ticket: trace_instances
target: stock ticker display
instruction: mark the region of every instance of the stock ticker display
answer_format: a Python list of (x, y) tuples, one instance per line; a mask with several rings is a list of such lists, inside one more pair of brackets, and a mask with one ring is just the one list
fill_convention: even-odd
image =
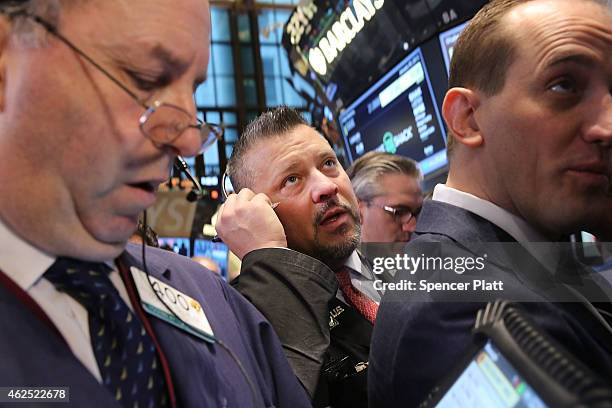
[(417, 48), (406, 57), (352, 103), (340, 114), (339, 121), (348, 156), (351, 162), (369, 151), (382, 151), (406, 156), (417, 161), (422, 172), (425, 176), (447, 165), (446, 146), (446, 136), (421, 48)]

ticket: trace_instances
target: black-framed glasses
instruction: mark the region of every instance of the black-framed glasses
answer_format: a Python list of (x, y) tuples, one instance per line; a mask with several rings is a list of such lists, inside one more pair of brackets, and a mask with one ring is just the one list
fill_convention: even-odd
[(152, 103), (148, 104), (114, 76), (59, 32), (55, 26), (39, 16), (29, 13), (24, 10), (16, 10), (11, 12), (3, 11), (10, 18), (21, 16), (29, 18), (42, 26), (51, 34), (88, 62), (120, 88), (146, 111), (139, 117), (139, 127), (144, 135), (157, 145), (171, 144), (188, 131), (198, 131), (201, 143), (198, 154), (203, 152), (221, 138), (223, 133), (222, 128), (218, 125), (204, 122), (198, 118), (194, 118), (190, 113), (178, 106), (157, 100)]
[(410, 222), (414, 218), (416, 218), (416, 214), (409, 208), (405, 206), (397, 206), (381, 205), (368, 201), (368, 206), (373, 206), (381, 209), (389, 214), (393, 217), (396, 222), (404, 224)]

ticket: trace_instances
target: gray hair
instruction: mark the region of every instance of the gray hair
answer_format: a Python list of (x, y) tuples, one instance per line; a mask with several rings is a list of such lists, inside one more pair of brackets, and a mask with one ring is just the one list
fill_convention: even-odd
[(14, 39), (24, 46), (37, 47), (45, 45), (46, 31), (38, 24), (30, 18), (27, 17), (26, 14), (39, 16), (52, 25), (58, 26), (62, 9), (84, 2), (89, 0), (0, 0), (0, 13), (12, 20), (11, 29)]
[(398, 155), (381, 152), (369, 152), (364, 155), (355, 161), (347, 171), (348, 176), (351, 180), (357, 198), (362, 201), (368, 201), (385, 193), (381, 189), (379, 181), (380, 177), (387, 174), (403, 174), (414, 178), (418, 181), (422, 181), (422, 176), (417, 164), (414, 160)]
[(244, 159), (247, 153), (258, 140), (281, 136), (289, 132), (300, 125), (308, 125), (298, 112), (285, 106), (280, 107), (267, 111), (249, 123), (234, 146), (233, 152), (228, 162), (226, 171), (229, 178), (235, 191), (240, 191), (242, 188), (251, 186), (253, 182), (249, 169), (244, 168), (245, 163)]

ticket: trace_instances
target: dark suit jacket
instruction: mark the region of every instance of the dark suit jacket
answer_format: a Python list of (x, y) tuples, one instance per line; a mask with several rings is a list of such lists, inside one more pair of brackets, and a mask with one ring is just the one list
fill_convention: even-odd
[[(300, 407), (311, 406), (306, 393), (293, 375), (277, 337), (269, 323), (254, 307), (216, 275), (184, 257), (165, 251), (147, 247), (147, 266), (151, 275), (196, 299), (202, 306), (216, 337), (224, 342), (234, 352), (255, 385), (257, 407)], [(0, 386), (69, 386), (71, 406), (104, 407), (118, 406), (113, 398), (105, 389), (76, 358), (63, 340), (56, 332), (37, 317), (10, 291), (0, 284)], [(250, 389), (238, 366), (224, 350), (217, 345), (211, 345), (156, 318), (147, 317), (168, 361), (179, 407), (252, 407), (253, 399)], [(120, 259), (124, 265), (141, 268), (141, 246), (130, 245)]]
[[(369, 399), (371, 407), (409, 407), (418, 405), (462, 358), (472, 343), (471, 333), (477, 312), (485, 304), (477, 302), (464, 303), (435, 301), (437, 295), (428, 295), (394, 292), (387, 292), (381, 302), (373, 335), (369, 371)], [(548, 286), (542, 266), (526, 251), (519, 255), (493, 251), (489, 258), (487, 273), (492, 278), (504, 279), (505, 287), (504, 296), (513, 296), (526, 301), (523, 305), (530, 317), (543, 329), (576, 357), (604, 378), (612, 379), (612, 336), (593, 313), (577, 298), (575, 302), (552, 303), (547, 300), (560, 291), (567, 298), (574, 296), (563, 288)], [(442, 202), (428, 201), (424, 205), (417, 223), (416, 236), (407, 246), (407, 252), (433, 242), (443, 242), (453, 249), (454, 255), (461, 252), (466, 256), (481, 256), (486, 242), (514, 242), (513, 238), (492, 223), (466, 210)], [(405, 296), (420, 296), (417, 301), (407, 301)], [(407, 277), (400, 272), (398, 279)]]
[(346, 304), (336, 299), (338, 283), (334, 273), (323, 263), (309, 256), (295, 251), (278, 248), (270, 248), (252, 251), (243, 258), (241, 275), (231, 284), (260, 310), (271, 323), (278, 334), (288, 359), (296, 375), (313, 398), (314, 406), (325, 406), (358, 408), (367, 406), (367, 368), (356, 372), (356, 366), (367, 367), (363, 363), (368, 361), (368, 357), (372, 325), (355, 310)]

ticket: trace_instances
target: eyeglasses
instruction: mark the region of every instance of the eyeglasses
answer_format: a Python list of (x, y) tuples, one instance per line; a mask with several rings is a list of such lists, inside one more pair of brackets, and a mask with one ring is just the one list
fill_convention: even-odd
[(18, 16), (23, 16), (31, 19), (42, 26), (50, 33), (87, 61), (126, 93), (146, 111), (139, 117), (139, 126), (142, 133), (156, 145), (164, 145), (171, 144), (186, 132), (190, 130), (198, 132), (201, 142), (198, 154), (203, 152), (221, 138), (223, 133), (222, 128), (218, 125), (204, 122), (197, 118), (193, 118), (190, 113), (178, 106), (156, 100), (152, 104), (148, 104), (115, 77), (59, 32), (55, 26), (36, 15), (28, 13), (24, 10), (17, 10), (12, 12), (3, 12), (11, 18)]
[(379, 205), (372, 202), (368, 200), (368, 206), (373, 206), (381, 209), (388, 213), (393, 217), (396, 222), (403, 224), (410, 222), (414, 218), (416, 218), (416, 214), (409, 208), (404, 206), (397, 206)]

